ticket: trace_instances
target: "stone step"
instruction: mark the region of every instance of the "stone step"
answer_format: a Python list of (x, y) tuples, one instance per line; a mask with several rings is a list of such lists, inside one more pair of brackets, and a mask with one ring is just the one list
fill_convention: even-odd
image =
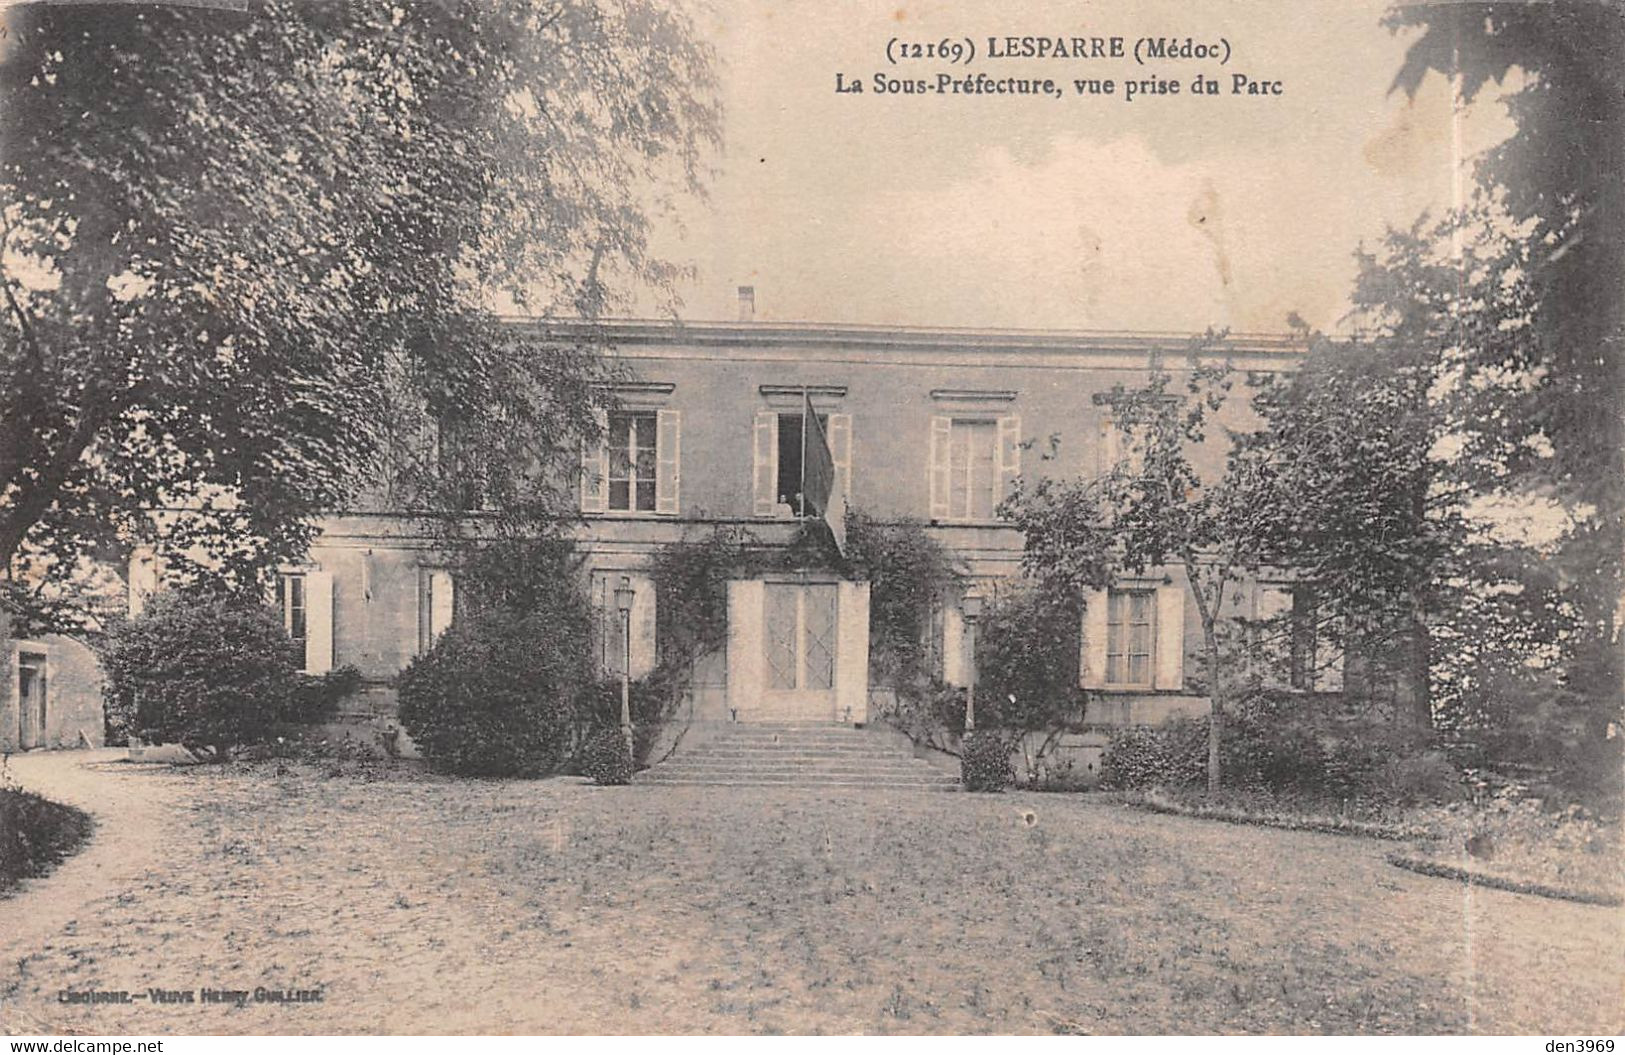
[(698, 778), (671, 776), (641, 776), (635, 783), (647, 786), (687, 786), (702, 787), (732, 786), (844, 788), (867, 789), (894, 789), (939, 792), (959, 790), (959, 782), (953, 779), (931, 780), (913, 780), (900, 778), (859, 780), (761, 777), (737, 776)]
[(662, 773), (698, 777), (713, 777), (730, 775), (817, 776), (827, 776), (857, 779), (862, 778), (884, 779), (894, 777), (935, 777), (939, 775), (951, 780), (956, 778), (938, 771), (901, 767), (881, 769), (859, 769), (839, 767), (787, 766), (733, 767), (695, 765), (679, 766), (674, 764), (658, 767)]
[(753, 723), (729, 725), (709, 738), (677, 752), (672, 758), (636, 776), (639, 784), (741, 786), (871, 787), (937, 791), (958, 789), (959, 780), (914, 757), (911, 751), (892, 737), (831, 723)]
[(852, 746), (848, 745), (832, 746), (790, 745), (740, 745), (736, 743), (717, 743), (713, 742), (695, 746), (690, 750), (695, 754), (724, 754), (728, 756), (751, 756), (755, 754), (820, 754), (824, 756), (854, 756), (858, 758), (913, 758), (913, 752), (890, 746)]

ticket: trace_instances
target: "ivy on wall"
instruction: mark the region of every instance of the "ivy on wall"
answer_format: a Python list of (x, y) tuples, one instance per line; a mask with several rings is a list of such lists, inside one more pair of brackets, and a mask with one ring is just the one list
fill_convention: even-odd
[(649, 568), (657, 593), (657, 629), (663, 666), (686, 669), (706, 655), (723, 649), (727, 639), (727, 581), (792, 570), (819, 570), (870, 583), (870, 632), (871, 666), (880, 681), (900, 685), (929, 675), (926, 644), (932, 607), (950, 594), (962, 576), (950, 554), (916, 521), (881, 521), (855, 510), (848, 513), (846, 554), (837, 553), (826, 527), (815, 520), (802, 523), (787, 546), (769, 546), (746, 527), (723, 526), (702, 537), (665, 544), (654, 553)]

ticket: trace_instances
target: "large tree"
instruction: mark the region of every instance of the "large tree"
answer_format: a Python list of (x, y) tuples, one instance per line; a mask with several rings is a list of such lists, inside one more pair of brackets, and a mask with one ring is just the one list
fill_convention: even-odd
[(577, 438), (591, 430), (601, 359), (591, 340), (551, 340), (545, 327), (516, 332), (492, 312), (499, 303), (540, 315), (594, 315), (620, 291), (641, 284), (669, 290), (676, 271), (649, 252), (650, 217), (699, 185), (718, 130), (711, 57), (684, 16), (653, 0), (514, 0), (398, 6), (378, 0), (318, 5), (272, 0), (246, 11), (131, 5), (45, 5), (8, 9), (0, 86), (0, 287), (0, 561), (26, 614), (38, 615), (53, 585), (137, 539), (159, 534), (174, 557), (226, 582), (246, 586), (266, 563), (301, 551), (315, 515), (352, 503), (369, 484), (389, 485), (393, 499), (423, 510), (455, 510), (474, 484), (500, 514), (529, 520), (558, 509)]

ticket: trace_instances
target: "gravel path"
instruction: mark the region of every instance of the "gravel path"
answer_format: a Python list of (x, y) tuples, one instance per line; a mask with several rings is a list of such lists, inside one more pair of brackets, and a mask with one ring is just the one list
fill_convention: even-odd
[[(0, 908), (0, 1029), (145, 1033), (507, 1032), (1353, 1032), (1618, 1033), (1624, 1024), (1625, 932), (1620, 911), (1464, 887), (1391, 868), (1379, 842), (1155, 816), (1056, 794), (985, 796), (777, 789), (595, 788), (570, 781), (457, 783), (405, 772), (268, 764), (147, 772), (27, 758), (18, 780), (93, 810), (101, 823), (90, 850)], [(65, 1004), (61, 993), (151, 988), (319, 993), (307, 1002)]]

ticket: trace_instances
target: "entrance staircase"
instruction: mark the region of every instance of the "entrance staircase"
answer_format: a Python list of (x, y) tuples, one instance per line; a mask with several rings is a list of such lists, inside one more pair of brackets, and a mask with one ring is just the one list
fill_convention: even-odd
[(914, 757), (911, 751), (887, 734), (833, 724), (727, 723), (693, 746), (680, 748), (671, 758), (637, 775), (634, 783), (650, 785), (690, 785), (833, 787), (906, 789), (924, 791), (958, 790), (958, 778)]

